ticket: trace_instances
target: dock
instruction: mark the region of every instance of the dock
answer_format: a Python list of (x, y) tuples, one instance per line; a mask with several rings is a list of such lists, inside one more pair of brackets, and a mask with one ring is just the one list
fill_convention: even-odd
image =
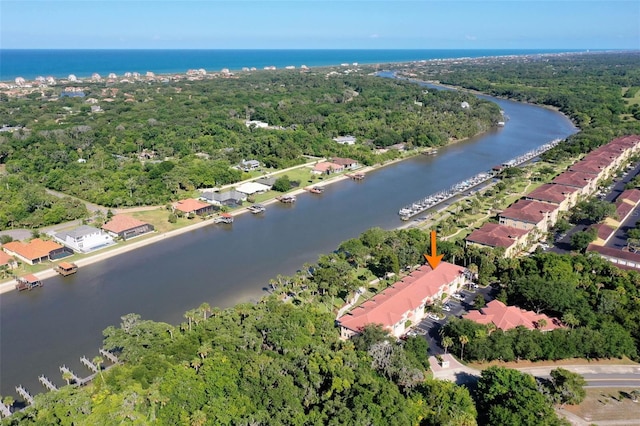
[(233, 216), (231, 214), (227, 213), (223, 213), (218, 217), (214, 218), (214, 223), (219, 223), (232, 224), (234, 220)]
[(78, 269), (78, 267), (75, 263), (67, 262), (61, 262), (56, 266), (55, 266), (54, 270), (60, 274), (60, 275), (65, 276), (71, 275), (76, 273)]
[(296, 201), (296, 196), (294, 195), (284, 195), (282, 196), (276, 197), (277, 200), (283, 203), (289, 204), (297, 202)]
[(356, 172), (358, 173), (349, 174), (345, 174), (345, 176), (347, 176), (354, 180), (362, 180), (365, 178), (365, 174), (361, 172)]
[(99, 367), (94, 364), (84, 356), (83, 355), (80, 359), (80, 362), (84, 365), (90, 370), (95, 373), (99, 372)]
[(15, 388), (17, 394), (24, 399), (27, 404), (32, 405), (34, 401), (33, 397), (26, 389), (21, 386), (23, 385), (20, 385)]
[(0, 418), (4, 417), (6, 418), (11, 416), (12, 414), (12, 413), (9, 408), (1, 402), (0, 403)]
[(312, 186), (314, 187), (306, 188), (308, 192), (315, 194), (321, 194), (324, 192), (325, 188), (321, 186)]
[(74, 373), (68, 368), (64, 365), (58, 368), (63, 375), (68, 374), (70, 378), (69, 382), (73, 381), (74, 382), (78, 384), (83, 384), (83, 380)]
[(264, 205), (260, 204), (254, 204), (246, 208), (253, 214), (257, 214), (266, 211), (266, 207)]
[(47, 376), (42, 375), (38, 377), (38, 379), (43, 386), (48, 390), (51, 391), (55, 391), (59, 389), (46, 377)]
[(118, 363), (118, 358), (113, 354), (112, 353), (101, 348), (100, 347), (99, 352), (100, 354), (106, 358), (111, 362), (114, 364)]
[(31, 290), (37, 287), (42, 287), (43, 285), (42, 281), (33, 274), (29, 274), (22, 277), (16, 278), (16, 284), (15, 286), (18, 291)]

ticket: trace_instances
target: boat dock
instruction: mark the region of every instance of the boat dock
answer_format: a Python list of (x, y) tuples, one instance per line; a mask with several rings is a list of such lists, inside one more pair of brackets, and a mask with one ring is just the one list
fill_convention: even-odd
[(314, 194), (321, 194), (324, 192), (325, 188), (321, 186), (314, 186), (310, 188), (306, 188), (307, 191)]
[(59, 389), (46, 377), (47, 376), (42, 375), (38, 377), (38, 379), (43, 386), (48, 390), (51, 391), (55, 391)]
[(361, 172), (356, 172), (358, 173), (349, 174), (345, 174), (345, 176), (347, 176), (354, 180), (362, 180), (365, 178), (365, 174)]
[(219, 223), (232, 224), (234, 220), (233, 216), (231, 214), (227, 213), (223, 213), (218, 217), (214, 218), (214, 223)]
[[(400, 209), (398, 213), (403, 221), (409, 220), (410, 218), (423, 212), (432, 207), (448, 200), (476, 186), (493, 178), (496, 174), (495, 167), (494, 170), (478, 174), (454, 185), (450, 188), (430, 195), (422, 199)], [(503, 163), (502, 167), (515, 167), (535, 158), (559, 144), (562, 139), (556, 139), (522, 155)]]
[(71, 275), (77, 272), (78, 268), (78, 267), (75, 263), (67, 262), (61, 262), (54, 268), (60, 275), (65, 276)]
[(22, 277), (16, 278), (16, 284), (15, 286), (18, 291), (31, 290), (36, 287), (42, 287), (43, 285), (42, 281), (33, 274), (29, 274)]
[(294, 195), (285, 195), (277, 197), (276, 198), (277, 200), (283, 203), (291, 204), (296, 202), (296, 196)]
[(257, 214), (266, 211), (266, 207), (264, 205), (260, 204), (254, 204), (246, 208), (253, 214)]

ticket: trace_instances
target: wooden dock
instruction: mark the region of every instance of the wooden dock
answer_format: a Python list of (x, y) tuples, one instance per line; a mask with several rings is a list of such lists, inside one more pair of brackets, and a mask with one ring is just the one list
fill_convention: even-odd
[(15, 286), (18, 291), (31, 290), (37, 287), (42, 287), (43, 285), (42, 281), (33, 274), (29, 274), (24, 276), (16, 278), (16, 284)]
[(47, 390), (52, 391), (57, 391), (58, 389), (46, 376), (42, 375), (37, 378), (40, 382)]
[(65, 276), (71, 275), (76, 273), (78, 269), (78, 267), (75, 263), (67, 262), (61, 262), (54, 268), (60, 275)]
[(33, 397), (26, 389), (21, 386), (23, 385), (20, 385), (15, 388), (17, 394), (24, 399), (26, 403), (30, 405), (33, 404), (34, 399), (33, 398)]
[(296, 196), (294, 195), (284, 195), (282, 196), (276, 197), (277, 200), (283, 203), (289, 204), (297, 202), (296, 201)]
[(218, 217), (214, 218), (214, 223), (219, 223), (232, 224), (234, 220), (234, 218), (231, 214), (227, 213), (223, 213)]
[(345, 174), (345, 176), (347, 176), (354, 180), (358, 180), (356, 181), (362, 180), (365, 178), (365, 174), (361, 172), (356, 172), (358, 173), (349, 174)]

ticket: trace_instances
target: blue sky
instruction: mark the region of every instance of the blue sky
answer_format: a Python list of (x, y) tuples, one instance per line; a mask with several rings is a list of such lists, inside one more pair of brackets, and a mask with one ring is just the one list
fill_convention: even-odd
[(260, 1), (118, 0), (101, 1), (23, 0), (0, 0), (0, 48), (108, 48), (279, 49), (353, 48), (390, 49), (466, 49), (525, 48), (570, 49), (640, 49), (640, 0), (607, 1), (534, 0), (472, 1), (447, 0), (443, 1), (420, 0), (410, 1), (321, 1), (309, 0), (287, 1), (264, 0)]

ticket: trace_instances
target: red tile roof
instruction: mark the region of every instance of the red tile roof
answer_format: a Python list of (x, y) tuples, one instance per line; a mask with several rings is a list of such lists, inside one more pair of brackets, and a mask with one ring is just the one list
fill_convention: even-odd
[(621, 222), (633, 211), (634, 207), (634, 206), (630, 204), (620, 200), (615, 203), (616, 209), (617, 219), (620, 223)]
[(531, 200), (520, 199), (515, 203), (510, 206), (498, 215), (501, 217), (507, 218), (529, 223), (536, 224), (543, 220), (548, 214), (556, 210), (558, 207), (552, 204)]
[(198, 200), (192, 199), (186, 199), (177, 202), (173, 204), (174, 208), (175, 208), (186, 213), (194, 212), (212, 205)]
[(344, 168), (344, 166), (336, 163), (328, 162), (320, 162), (315, 166), (313, 170), (319, 172), (326, 172), (330, 170), (337, 171), (342, 171)]
[(341, 326), (357, 332), (361, 331), (367, 324), (381, 324), (386, 327), (390, 327), (399, 322), (406, 313), (417, 308), (427, 299), (437, 294), (441, 289), (448, 292), (448, 286), (463, 272), (464, 268), (447, 262), (441, 262), (437, 268), (433, 271), (429, 265), (424, 265), (414, 271), (410, 274), (338, 319)]
[(635, 205), (639, 203), (640, 201), (640, 190), (633, 188), (635, 189), (629, 189), (622, 192), (617, 198), (617, 200), (627, 200), (631, 202), (631, 203)]
[(111, 220), (103, 225), (102, 229), (118, 234), (122, 232), (144, 226), (149, 224), (142, 221), (134, 218), (130, 216), (122, 214), (114, 215)]
[(17, 262), (16, 261), (14, 258), (3, 251), (0, 250), (0, 266), (8, 265), (11, 263)]
[(562, 184), (579, 188), (585, 188), (595, 179), (594, 175), (587, 173), (575, 171), (566, 171), (557, 176), (552, 182), (553, 183)]
[(597, 237), (601, 239), (606, 241), (615, 232), (616, 228), (610, 226), (604, 223), (599, 223), (601, 224), (595, 224), (590, 226), (590, 228), (595, 229), (597, 232)]
[(596, 175), (600, 174), (610, 162), (605, 160), (597, 159), (581, 160), (573, 165), (568, 169), (572, 171), (588, 173)]
[(526, 197), (535, 200), (559, 204), (567, 199), (572, 194), (579, 190), (578, 188), (561, 184), (552, 184), (548, 183), (542, 185), (526, 195)]
[(345, 158), (335, 157), (331, 159), (331, 162), (344, 166), (350, 166), (358, 163), (357, 160), (349, 159), (351, 158)]
[(633, 262), (640, 265), (640, 253), (635, 253), (614, 248), (610, 247), (603, 246), (599, 246), (594, 244), (589, 244), (586, 251), (589, 252), (596, 252), (602, 254), (602, 255)]
[(527, 234), (529, 230), (520, 229), (493, 223), (484, 223), (481, 228), (475, 230), (466, 237), (466, 241), (485, 245), (493, 247), (501, 247), (508, 248), (512, 246), (517, 238)]
[(479, 311), (475, 310), (468, 313), (463, 318), (468, 319), (481, 324), (487, 324), (492, 323), (498, 328), (504, 331), (512, 329), (518, 326), (523, 326), (528, 329), (532, 330), (537, 328), (537, 325), (540, 320), (545, 320), (546, 324), (541, 330), (547, 331), (563, 327), (558, 319), (549, 317), (544, 314), (537, 314), (531, 311), (527, 311), (513, 306), (507, 306), (499, 300), (493, 300)]
[(50, 252), (56, 250), (61, 249), (64, 247), (52, 241), (46, 241), (36, 238), (27, 243), (24, 243), (20, 241), (14, 241), (4, 244), (3, 248), (23, 257), (30, 260), (34, 260), (49, 256)]

